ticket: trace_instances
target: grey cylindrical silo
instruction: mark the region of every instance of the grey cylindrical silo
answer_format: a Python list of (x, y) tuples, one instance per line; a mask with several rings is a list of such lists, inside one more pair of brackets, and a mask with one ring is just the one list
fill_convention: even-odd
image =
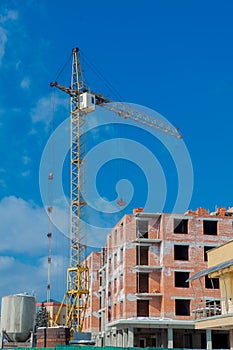
[(19, 342), (23, 342), (27, 340), (30, 336), (30, 334), (33, 329), (34, 322), (35, 318), (36, 308), (36, 301), (35, 297), (29, 295), (23, 294), (16, 294), (18, 295), (6, 296), (2, 298), (1, 318), (1, 329), (5, 331), (12, 341)]

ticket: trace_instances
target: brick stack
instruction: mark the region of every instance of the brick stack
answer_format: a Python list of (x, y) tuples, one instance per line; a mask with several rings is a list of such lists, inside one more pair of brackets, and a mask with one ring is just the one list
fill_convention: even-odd
[(226, 208), (219, 208), (217, 209), (218, 215), (218, 216), (223, 217), (226, 215)]
[(196, 213), (198, 216), (203, 216), (201, 217), (209, 216), (209, 211), (207, 209), (203, 208), (197, 208)]
[(70, 336), (70, 329), (67, 327), (39, 327), (37, 330), (37, 347), (40, 348), (52, 348), (57, 346), (55, 345), (67, 345), (69, 344)]

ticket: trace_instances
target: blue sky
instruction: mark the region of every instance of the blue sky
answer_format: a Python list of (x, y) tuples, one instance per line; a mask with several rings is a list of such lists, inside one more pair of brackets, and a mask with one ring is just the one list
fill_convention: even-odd
[[(39, 299), (46, 299), (47, 271), (47, 239), (48, 223), (40, 192), (39, 177), (41, 157), (52, 131), (69, 117), (69, 100), (64, 94), (51, 92), (49, 82), (55, 80), (61, 67), (68, 60), (72, 47), (80, 47), (85, 76), (90, 87), (108, 97), (144, 106), (163, 115), (173, 124), (178, 127), (183, 135), (183, 141), (189, 152), (194, 175), (193, 190), (189, 209), (204, 207), (213, 211), (216, 206), (232, 207), (232, 144), (233, 110), (232, 97), (233, 89), (232, 46), (233, 28), (232, 23), (233, 3), (229, 0), (223, 2), (215, 1), (119, 1), (110, 3), (106, 1), (37, 1), (27, 0), (23, 1), (1, 0), (0, 7), (0, 140), (1, 153), (0, 176), (0, 226), (1, 242), (0, 257), (1, 295), (34, 291)], [(104, 148), (103, 155), (109, 160), (98, 170), (95, 181), (100, 196), (91, 198), (89, 209), (90, 221), (104, 230), (115, 224), (124, 213), (131, 213), (134, 207), (145, 206), (150, 185), (162, 189), (161, 202), (152, 199), (148, 207), (150, 211), (164, 210), (169, 212), (173, 210), (179, 186), (191, 186), (187, 178), (185, 185), (179, 184), (174, 158), (179, 149), (177, 141), (160, 140), (144, 129), (140, 129), (133, 125), (125, 125), (118, 117), (110, 116), (112, 124), (100, 126), (103, 112), (97, 111), (92, 119), (93, 125), (88, 134), (88, 151), (93, 150), (102, 143)], [(59, 299), (65, 289), (65, 269), (68, 259), (67, 220), (64, 209), (61, 205), (53, 215), (60, 218), (62, 234), (56, 227), (53, 234), (52, 296)], [(67, 199), (69, 186), (68, 171), (69, 163), (66, 156), (62, 172), (64, 194)], [(68, 85), (70, 80), (70, 61), (59, 77), (59, 82)], [(155, 176), (147, 174), (150, 154), (155, 155)], [(128, 205), (120, 213), (114, 202), (121, 195)], [(145, 162), (136, 164), (133, 159), (134, 151), (139, 143), (140, 147), (137, 152)], [(93, 246), (101, 246), (103, 239), (97, 236)], [(180, 172), (187, 168), (185, 164), (180, 163)], [(87, 176), (92, 184), (92, 168)], [(54, 165), (59, 157), (59, 151), (53, 158)], [(173, 156), (163, 142), (174, 150)], [(131, 140), (127, 145), (120, 139)], [(50, 165), (42, 172), (44, 177)], [(53, 188), (55, 198), (57, 188)], [(47, 182), (44, 178), (44, 191)], [(101, 74), (105, 79), (98, 79)], [(50, 127), (53, 119), (54, 128)], [(144, 147), (149, 152), (144, 154)]]

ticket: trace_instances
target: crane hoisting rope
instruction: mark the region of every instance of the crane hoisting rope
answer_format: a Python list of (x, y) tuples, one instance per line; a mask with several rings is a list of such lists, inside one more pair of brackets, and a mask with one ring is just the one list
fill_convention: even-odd
[(97, 77), (98, 75), (98, 77), (110, 91), (114, 92), (113, 93), (119, 101), (124, 102), (124, 99), (111, 83), (105, 78), (103, 74), (97, 66), (92, 62), (91, 61), (83, 52), (83, 51), (80, 50), (82, 57), (83, 58), (84, 58), (90, 68)]

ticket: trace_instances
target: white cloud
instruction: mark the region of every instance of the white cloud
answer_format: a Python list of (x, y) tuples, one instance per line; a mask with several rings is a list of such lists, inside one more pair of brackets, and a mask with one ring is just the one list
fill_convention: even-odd
[(30, 170), (25, 170), (27, 171), (24, 171), (20, 174), (24, 177), (28, 177), (31, 173)]
[(0, 15), (0, 23), (4, 23), (10, 20), (16, 20), (18, 17), (18, 13), (17, 11), (9, 10), (7, 10), (5, 15)]
[[(5, 188), (7, 187), (5, 180), (2, 178), (0, 178), (0, 187)], [(3, 176), (3, 174), (6, 174), (6, 169), (2, 168), (0, 168), (0, 175)]]
[(20, 84), (21, 88), (24, 89), (28, 89), (30, 87), (31, 83), (31, 81), (29, 77), (24, 77), (26, 78), (23, 78)]
[[(12, 256), (0, 256), (0, 268), (1, 286), (0, 297), (8, 295), (12, 295), (26, 292), (30, 294), (34, 294), (38, 300), (46, 300), (48, 267), (47, 262), (47, 255), (39, 259), (37, 264), (26, 263)], [(52, 258), (51, 281), (51, 298), (61, 299), (65, 290), (66, 279), (65, 278), (65, 270), (66, 262), (62, 256), (56, 256)], [(16, 271), (16, 265), (17, 267), (17, 274)]]
[(57, 97), (54, 105), (53, 107), (53, 102), (51, 98), (49, 97), (42, 97), (42, 98), (38, 100), (36, 106), (31, 109), (31, 116), (33, 123), (41, 122), (45, 124), (46, 128), (48, 128), (50, 123), (51, 123), (53, 115), (53, 112), (62, 111), (67, 111), (68, 106), (67, 99), (68, 98)]
[(0, 256), (0, 271), (7, 269), (5, 268), (10, 268), (14, 266), (15, 260), (13, 257), (5, 256)]
[[(64, 267), (67, 267), (69, 263), (68, 259), (63, 256), (57, 255), (52, 255), (51, 258), (51, 277), (53, 280), (60, 277), (60, 276), (64, 274)], [(48, 266), (48, 257), (46, 256), (47, 257), (43, 257), (40, 259), (41, 275), (45, 275), (47, 276)], [(46, 274), (45, 273), (46, 270)]]
[[(12, 256), (0, 256), (0, 276), (2, 281), (1, 286), (0, 296), (11, 295), (26, 292), (30, 294), (34, 291), (37, 293), (40, 293), (40, 285), (44, 285), (41, 271), (41, 266), (34, 266), (27, 264)], [(17, 265), (17, 273), (15, 269)]]
[(32, 128), (28, 133), (29, 136), (36, 135), (37, 134), (37, 130), (34, 128)]
[[(30, 293), (34, 292), (40, 301), (46, 298), (48, 266), (47, 260), (48, 242), (47, 236), (48, 228), (48, 218), (44, 209), (22, 199), (11, 196), (3, 198), (0, 202), (0, 221), (1, 225), (0, 232), (1, 237), (0, 254), (0, 275), (1, 283), (0, 298), (5, 295), (10, 295), (25, 292)], [(60, 299), (65, 291), (66, 279), (67, 254), (68, 240), (55, 232), (52, 237), (52, 254), (51, 277), (51, 298)]]
[(30, 163), (31, 160), (30, 157), (26, 156), (23, 156), (22, 159), (23, 164), (26, 165), (29, 163)]
[(2, 60), (5, 54), (5, 50), (6, 44), (8, 40), (8, 36), (7, 35), (8, 33), (6, 28), (7, 22), (11, 21), (15, 21), (18, 17), (18, 15), (17, 11), (13, 11), (9, 10), (4, 14), (6, 15), (0, 15), (0, 24), (2, 24), (0, 27), (0, 65), (2, 64)]
[(37, 255), (41, 251), (46, 248), (47, 241), (46, 238), (47, 224), (48, 222), (45, 210), (29, 202), (27, 202), (21, 198), (17, 198), (13, 196), (3, 198), (0, 202), (0, 218), (1, 226), (0, 233), (1, 239), (0, 252), (8, 251), (13, 252), (22, 252), (33, 255), (36, 251)]
[(0, 187), (5, 188), (7, 187), (5, 180), (1, 179), (0, 180)]
[(6, 30), (4, 28), (0, 27), (0, 66), (2, 63), (2, 58), (4, 57), (5, 51), (5, 46), (7, 42), (8, 39), (7, 36)]
[(20, 69), (20, 68), (22, 65), (22, 61), (20, 60), (18, 60), (15, 65), (16, 70)]

